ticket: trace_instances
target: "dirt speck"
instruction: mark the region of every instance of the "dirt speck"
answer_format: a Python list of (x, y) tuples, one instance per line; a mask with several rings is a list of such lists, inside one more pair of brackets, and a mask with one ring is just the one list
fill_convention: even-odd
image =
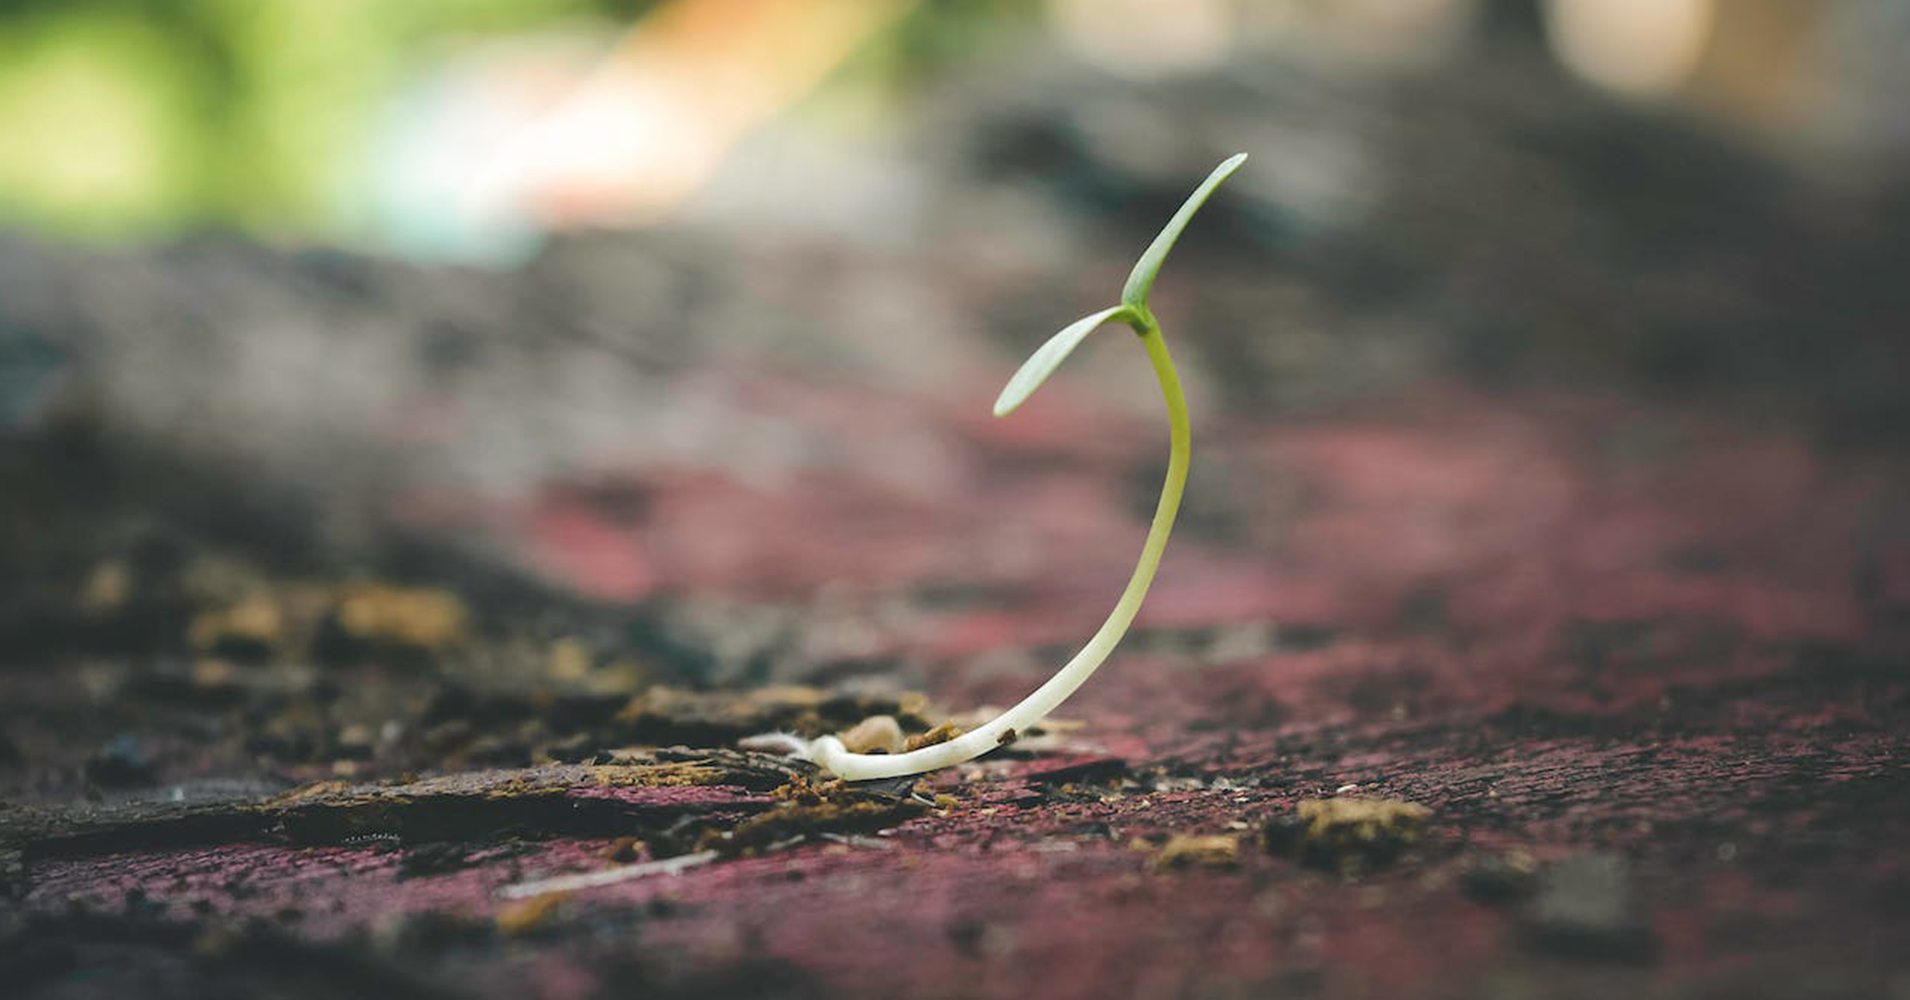
[(647, 764), (612, 764), (591, 766), (590, 773), (597, 782), (608, 787), (664, 787), (701, 785), (721, 783), (727, 774), (719, 767), (688, 761)]
[(335, 613), (336, 625), (345, 635), (362, 642), (437, 652), (461, 639), (465, 633), (467, 616), (463, 603), (456, 597), (444, 591), (383, 585), (364, 585), (346, 589), (341, 595)]
[(1422, 806), (1397, 800), (1338, 797), (1302, 800), (1294, 813), (1275, 816), (1262, 828), (1262, 843), (1268, 850), (1312, 865), (1349, 874), (1390, 863), (1423, 838), (1431, 811)]
[(1238, 865), (1238, 842), (1236, 837), (1228, 835), (1202, 835), (1176, 834), (1151, 857), (1150, 866), (1154, 871), (1165, 871), (1200, 868), (1230, 869)]
[(628, 863), (635, 862), (641, 855), (646, 845), (643, 841), (634, 837), (627, 836), (617, 838), (603, 852), (603, 858), (619, 863)]
[(261, 659), (285, 642), (286, 636), (284, 617), (277, 602), (265, 596), (255, 595), (229, 607), (203, 611), (194, 617), (188, 628), (188, 640), (197, 650), (246, 659)]
[(963, 731), (959, 726), (949, 722), (944, 722), (923, 733), (909, 736), (903, 746), (904, 753), (949, 741), (961, 735)]
[(907, 795), (874, 794), (836, 779), (818, 782), (800, 776), (770, 794), (779, 801), (775, 808), (742, 821), (729, 830), (708, 830), (697, 843), (698, 850), (714, 850), (727, 856), (750, 856), (823, 833), (866, 833), (892, 826), (926, 811), (926, 805)]

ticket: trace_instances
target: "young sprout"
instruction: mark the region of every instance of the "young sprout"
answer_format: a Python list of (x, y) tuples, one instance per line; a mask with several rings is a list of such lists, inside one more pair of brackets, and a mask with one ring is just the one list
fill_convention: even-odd
[(1077, 319), (1046, 342), (1015, 373), (994, 405), (994, 416), (1004, 417), (1022, 404), (1091, 332), (1112, 321), (1126, 322), (1140, 338), (1157, 376), (1164, 396), (1170, 427), (1170, 460), (1159, 500), (1135, 570), (1111, 613), (1085, 646), (1049, 679), (1025, 699), (986, 724), (948, 741), (897, 754), (852, 753), (836, 735), (810, 740), (788, 734), (768, 734), (745, 741), (744, 746), (799, 755), (846, 780), (868, 780), (916, 774), (968, 761), (1014, 740), (1052, 712), (1102, 664), (1130, 627), (1154, 578), (1181, 501), (1190, 459), (1189, 421), (1181, 388), (1158, 322), (1147, 306), (1147, 298), (1161, 265), (1180, 234), (1218, 186), (1248, 158), (1242, 152), (1221, 163), (1189, 197), (1141, 255), (1124, 286), (1119, 304)]

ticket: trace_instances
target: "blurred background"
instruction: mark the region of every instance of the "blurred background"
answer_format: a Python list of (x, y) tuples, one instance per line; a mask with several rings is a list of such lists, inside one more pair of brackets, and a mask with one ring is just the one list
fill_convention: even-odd
[[(1910, 218), (1910, 7), (1881, 0), (1043, 0), (277, 0), (8, 0), (0, 5), (0, 629), (16, 684), (96, 706), (131, 676), (250, 696), (287, 675), (323, 694), (328, 661), (383, 671), (390, 654), (512, 689), (554, 684), (625, 695), (645, 684), (803, 682), (1014, 693), (1043, 651), (1085, 632), (1125, 572), (1158, 477), (1162, 432), (1146, 367), (1112, 345), (1087, 352), (1015, 421), (989, 422), (985, 405), (1027, 349), (1112, 295), (1137, 251), (1210, 166), (1237, 150), (1254, 159), (1199, 220), (1156, 292), (1202, 425), (1190, 512), (1145, 626), (1245, 631), (1244, 656), (1279, 628), (1417, 628), (1447, 581), (1504, 615), (1540, 601), (1540, 632), (1588, 613), (1558, 554), (1631, 594), (1638, 573), (1724, 615), (1842, 628), (1857, 601), (1906, 599), (1894, 486), (1824, 508), (1822, 462), (1893, 462), (1907, 421)], [(13, 740), (47, 747), (35, 780), (56, 791), (82, 780), (77, 760), (131, 723), (91, 713), (78, 741), (18, 707)], [(331, 767), (364, 727), (333, 712), (288, 739), (236, 738), (230, 759)], [(561, 735), (543, 732), (492, 756), (529, 760)], [(1767, 595), (1778, 565), (1814, 582)], [(419, 681), (421, 707), (449, 681)]]
[[(214, 232), (438, 258), (521, 262), (549, 231), (717, 218), (872, 235), (918, 219), (932, 183), (956, 164), (924, 143), (967, 140), (942, 113), (949, 101), (996, 116), (1031, 115), (1047, 96), (1028, 86), (1040, 73), (1127, 90), (1134, 103), (1051, 125), (1128, 148), (1129, 171), (1172, 160), (1197, 134), (1162, 130), (1162, 101), (1140, 95), (1207, 85), (1208, 130), (1236, 127), (1242, 143), (1285, 138), (1288, 198), (1324, 222), (1334, 197), (1322, 175), (1335, 148), (1353, 171), (1351, 143), (1363, 123), (1323, 114), (1354, 82), (1374, 88), (1516, 53), (1534, 72), (1633, 112), (1743, 143), (1827, 181), (1876, 176), (1902, 155), (1906, 128), (1896, 107), (1904, 15), (1890, 2), (1777, 0), (1628, 3), (1401, 0), (1397, 2), (1065, 0), (1028, 4), (982, 2), (654, 3), (643, 0), (428, 0), (399, 7), (355, 0), (272, 4), (12, 1), (0, 9), (7, 58), (0, 84), (5, 219), (15, 226), (97, 243)], [(1350, 174), (1339, 179), (1341, 217), (1371, 192)], [(1311, 138), (1271, 115), (1319, 114)], [(1454, 113), (1453, 98), (1431, 95), (1422, 117)], [(792, 205), (791, 188), (819, 203)]]

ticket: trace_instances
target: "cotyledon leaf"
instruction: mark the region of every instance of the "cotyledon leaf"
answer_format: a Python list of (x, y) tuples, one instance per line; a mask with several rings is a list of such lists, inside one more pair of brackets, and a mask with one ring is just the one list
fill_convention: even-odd
[(1118, 305), (1078, 319), (1057, 333), (1033, 353), (1009, 381), (995, 403), (993, 412), (996, 417), (1006, 416), (1021, 405), (1053, 372), (1088, 334), (1113, 319), (1126, 317), (1130, 312), (1128, 306)]
[(1188, 198), (1141, 255), (1122, 289), (1122, 304), (1136, 310), (1144, 309), (1149, 292), (1166, 257), (1181, 233), (1219, 185), (1228, 179), (1249, 156), (1242, 151), (1219, 164)]

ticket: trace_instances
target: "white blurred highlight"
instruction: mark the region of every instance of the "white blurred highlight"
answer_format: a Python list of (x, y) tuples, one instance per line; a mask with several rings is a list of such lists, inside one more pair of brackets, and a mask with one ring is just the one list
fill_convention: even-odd
[(1546, 0), (1548, 41), (1559, 60), (1585, 80), (1618, 93), (1642, 99), (1674, 94), (1690, 80), (1705, 49), (1716, 14), (1715, 0)]
[[(602, 58), (579, 57), (573, 45), (557, 44), (486, 53), (412, 98), (413, 111), (395, 123), (381, 168), (385, 199), (397, 205), (401, 241), (429, 251), (455, 253), (463, 243), (482, 251), (504, 233), (513, 238), (552, 229), (645, 224), (674, 211), (713, 175), (737, 143), (805, 96), (865, 43), (914, 7), (920, 0), (670, 0), (645, 17)], [(552, 63), (569, 58), (560, 86), (553, 86)]]
[(1051, 0), (1049, 8), (1054, 29), (1061, 42), (1086, 60), (1110, 72), (1135, 78), (1206, 68), (1222, 62), (1231, 51), (1236, 29), (1232, 6), (1227, 0)]

